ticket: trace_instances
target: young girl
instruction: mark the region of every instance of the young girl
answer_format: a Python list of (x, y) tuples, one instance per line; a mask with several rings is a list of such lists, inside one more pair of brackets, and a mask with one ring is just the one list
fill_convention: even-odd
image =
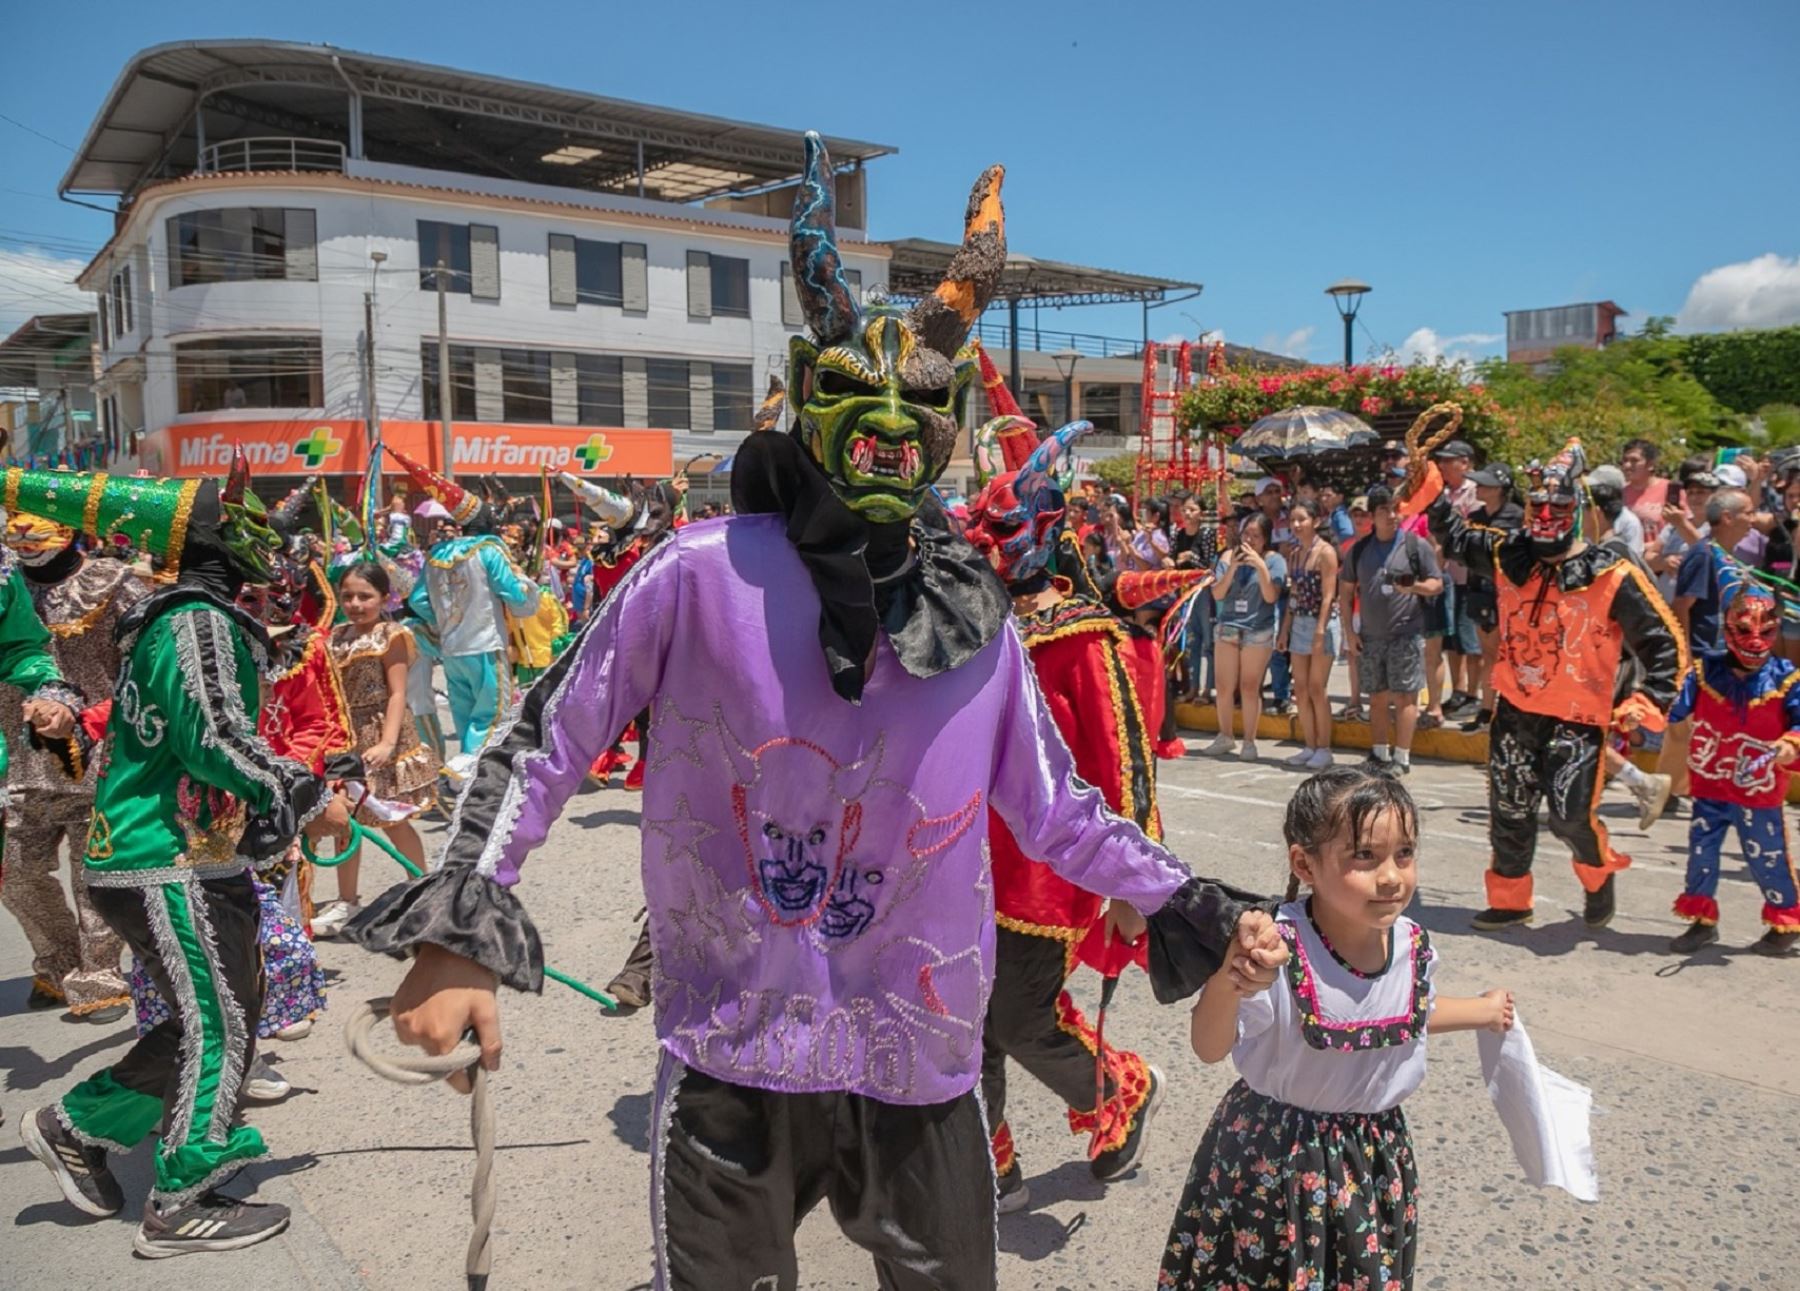
[(1272, 523), (1261, 511), (1254, 511), (1244, 518), (1239, 529), (1237, 545), (1228, 550), (1216, 566), (1211, 594), (1215, 599), (1215, 658), (1219, 734), (1204, 751), (1213, 756), (1229, 756), (1236, 748), (1233, 733), (1234, 705), (1241, 700), (1245, 742), (1238, 756), (1245, 761), (1257, 760), (1256, 736), (1262, 683), (1272, 655), (1276, 628), (1276, 607), (1288, 578), (1284, 558), (1271, 549)]
[(1320, 771), (1332, 765), (1332, 719), (1326, 684), (1337, 654), (1337, 626), (1333, 618), (1338, 582), (1338, 559), (1336, 549), (1321, 533), (1321, 514), (1318, 502), (1299, 499), (1290, 506), (1289, 522), (1296, 539), (1288, 557), (1290, 598), (1289, 611), (1282, 624), (1275, 649), (1290, 652), (1294, 694), (1301, 722), (1305, 748), (1285, 761), (1288, 766)]
[[(334, 629), (329, 643), (349, 706), (356, 748), (363, 758), (369, 795), (357, 812), (359, 823), (384, 828), (398, 849), (417, 867), (425, 867), (424, 847), (409, 818), (433, 803), (439, 763), (431, 749), (420, 742), (408, 705), (408, 675), (418, 651), (409, 630), (385, 618), (384, 607), (390, 592), (389, 576), (378, 563), (363, 560), (345, 571), (337, 592), (346, 621)], [(337, 867), (338, 901), (322, 909), (313, 921), (315, 935), (335, 935), (358, 911), (359, 855)]]
[(1409, 1287), (1417, 1249), (1416, 1170), (1402, 1102), (1423, 1082), (1427, 1032), (1511, 1028), (1513, 997), (1500, 989), (1470, 1000), (1437, 997), (1431, 984), (1435, 958), (1425, 931), (1402, 914), (1415, 892), (1416, 809), (1400, 782), (1362, 768), (1335, 768), (1305, 780), (1288, 805), (1284, 826), (1293, 880), (1276, 920), (1290, 951), (1283, 980), (1261, 994), (1231, 965), (1205, 986), (1192, 1017), (1192, 1047), (1207, 1064), (1231, 1056), (1241, 1078), (1222, 1100), (1195, 1157), (1163, 1257), (1160, 1288)]

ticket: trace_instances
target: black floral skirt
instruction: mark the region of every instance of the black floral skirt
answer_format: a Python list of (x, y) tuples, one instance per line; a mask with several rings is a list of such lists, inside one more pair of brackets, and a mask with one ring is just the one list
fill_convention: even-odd
[(1169, 1236), (1157, 1285), (1182, 1291), (1319, 1291), (1376, 1291), (1411, 1287), (1417, 1240), (1416, 1167), (1403, 1110), (1341, 1114), (1312, 1112), (1254, 1093), (1240, 1079), (1222, 1101), (1197, 1151)]

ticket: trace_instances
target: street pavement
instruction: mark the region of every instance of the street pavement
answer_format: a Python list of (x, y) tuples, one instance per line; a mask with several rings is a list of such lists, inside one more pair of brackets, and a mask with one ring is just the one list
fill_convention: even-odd
[[(1422, 1178), (1419, 1287), (1727, 1289), (1800, 1287), (1800, 1238), (1790, 1180), (1800, 1155), (1800, 1034), (1792, 1001), (1800, 962), (1772, 962), (1743, 952), (1757, 934), (1758, 893), (1733, 853), (1721, 891), (1724, 943), (1684, 963), (1664, 951), (1679, 925), (1667, 911), (1681, 884), (1686, 820), (1664, 820), (1643, 836), (1622, 792), (1608, 794), (1607, 821), (1637, 863), (1621, 878), (1619, 918), (1598, 934), (1579, 923), (1580, 891), (1559, 848), (1543, 836), (1535, 928), (1492, 938), (1469, 931), (1486, 861), (1484, 783), (1480, 767), (1419, 764), (1408, 782), (1423, 809), (1420, 894), (1412, 913), (1429, 928), (1440, 955), (1439, 990), (1463, 995), (1508, 986), (1544, 1063), (1593, 1088), (1601, 1199), (1591, 1206), (1523, 1182), (1481, 1083), (1472, 1035), (1434, 1042), (1429, 1081), (1408, 1105)], [(24, 1011), (30, 958), (16, 923), (0, 917), (0, 1285), (11, 1288), (246, 1286), (262, 1291), (355, 1286), (395, 1291), (460, 1285), (470, 1165), (466, 1102), (442, 1088), (406, 1089), (378, 1079), (344, 1055), (339, 1029), (352, 1001), (392, 992), (402, 967), (341, 943), (322, 943), (332, 1005), (309, 1039), (270, 1047), (293, 1092), (281, 1105), (250, 1109), (276, 1157), (247, 1171), (263, 1198), (291, 1205), (296, 1221), (285, 1237), (250, 1251), (148, 1263), (131, 1257), (131, 1233), (150, 1175), (145, 1148), (117, 1162), (129, 1206), (116, 1220), (91, 1221), (73, 1211), (15, 1138), (18, 1119), (124, 1049), (129, 1033)], [(494, 1288), (639, 1288), (649, 1282), (648, 1145), (654, 1035), (649, 1014), (614, 1018), (553, 983), (540, 998), (505, 998), (506, 1063), (493, 1083), (499, 1121)], [(1168, 1092), (1145, 1165), (1127, 1182), (1098, 1186), (1055, 1101), (1015, 1068), (1009, 1107), (1035, 1204), (1000, 1221), (1002, 1288), (1149, 1288), (1192, 1154), (1232, 1071), (1201, 1066), (1186, 1045), (1186, 1009), (1159, 1007), (1136, 975), (1125, 982), (1107, 1020), (1109, 1039), (1143, 1053), (1168, 1075)], [(604, 984), (629, 947), (638, 904), (636, 798), (617, 789), (580, 793), (526, 871), (522, 894), (538, 921), (552, 964)], [(1276, 893), (1286, 881), (1279, 820), (1297, 776), (1272, 763), (1290, 748), (1265, 743), (1261, 765), (1190, 757), (1162, 765), (1161, 804), (1170, 843), (1197, 871)], [(872, 1288), (872, 1269), (819, 1208), (798, 1235), (803, 1287)], [(366, 889), (379, 887), (390, 863), (376, 855), (364, 863)], [(1074, 988), (1090, 1014), (1099, 990), (1090, 974)]]

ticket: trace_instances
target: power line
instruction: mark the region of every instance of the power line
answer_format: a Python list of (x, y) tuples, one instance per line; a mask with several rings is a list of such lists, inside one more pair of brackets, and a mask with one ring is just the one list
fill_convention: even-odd
[(72, 154), (76, 152), (75, 148), (1, 112), (0, 119), (45, 141), (62, 148)]

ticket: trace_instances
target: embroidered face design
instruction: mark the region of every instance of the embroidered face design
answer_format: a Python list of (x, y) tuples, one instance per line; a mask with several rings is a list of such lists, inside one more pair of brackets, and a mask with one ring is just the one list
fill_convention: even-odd
[[(849, 854), (860, 838), (863, 797), (881, 760), (880, 744), (868, 757), (845, 767), (817, 744), (794, 737), (778, 737), (751, 749), (744, 747), (720, 719), (719, 736), (733, 770), (732, 807), (755, 895), (772, 922), (780, 926), (808, 925), (824, 920), (827, 900), (837, 889)], [(849, 929), (866, 922), (859, 901), (867, 903), (868, 873), (846, 885), (832, 926)]]
[(791, 230), (792, 279), (814, 339), (795, 337), (790, 344), (789, 384), (796, 413), (796, 433), (846, 505), (872, 522), (893, 522), (910, 518), (951, 459), (976, 364), (963, 342), (996, 288), (1005, 260), (1000, 167), (990, 168), (977, 182), (966, 213), (964, 241), (936, 290), (905, 310), (881, 300), (864, 305), (851, 290), (835, 242), (835, 174), (821, 138), (807, 134), (805, 171), (797, 191)]
[(1727, 647), (1740, 667), (1754, 672), (1771, 656), (1779, 633), (1780, 621), (1778, 606), (1772, 593), (1759, 585), (1745, 585), (1733, 598), (1726, 612), (1723, 627), (1723, 636)]

